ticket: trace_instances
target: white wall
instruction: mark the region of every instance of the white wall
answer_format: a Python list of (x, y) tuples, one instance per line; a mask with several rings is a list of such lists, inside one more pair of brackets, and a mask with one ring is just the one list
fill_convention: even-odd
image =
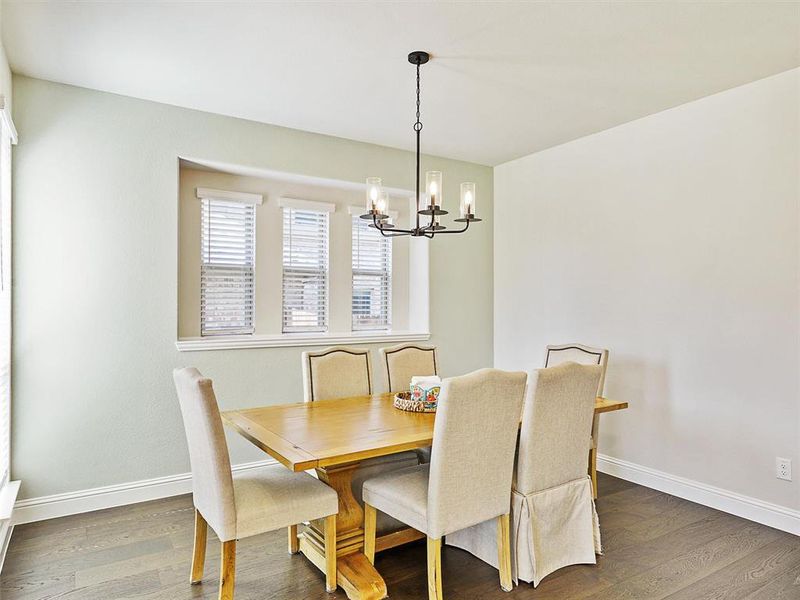
[[(223, 409), (300, 400), (302, 396), (300, 354), (303, 348), (263, 349), (180, 353), (176, 350), (179, 156), (257, 168), (361, 183), (369, 175), (382, 175), (387, 186), (409, 190), (413, 186), (414, 153), (246, 121), (22, 77), (14, 77), (14, 114), (20, 140), (15, 152), (13, 404), (13, 477), (23, 479), (21, 497), (28, 498), (187, 472), (190, 464), (170, 372), (177, 366), (194, 365), (214, 380)], [(477, 181), (481, 214), (486, 221), (465, 235), (436, 238), (431, 249), (431, 330), (445, 376), (461, 373), (492, 364), (492, 169), (478, 165), (426, 156), (422, 168), (444, 171), (448, 206), (456, 211), (460, 181)], [(230, 437), (233, 463), (264, 458), (244, 441)]]
[[(800, 335), (799, 258), (800, 71), (792, 70), (498, 166), (495, 170), (495, 364), (503, 369), (540, 367), (545, 344), (574, 341), (604, 346), (611, 350), (606, 395), (630, 402), (630, 410), (602, 417), (600, 453), (791, 508), (800, 508)], [(775, 479), (775, 456), (794, 459), (795, 482)]]
[(0, 2), (0, 96), (3, 96), (5, 100), (6, 106), (10, 109), (13, 101), (12, 94), (12, 77), (2, 40), (2, 2)]

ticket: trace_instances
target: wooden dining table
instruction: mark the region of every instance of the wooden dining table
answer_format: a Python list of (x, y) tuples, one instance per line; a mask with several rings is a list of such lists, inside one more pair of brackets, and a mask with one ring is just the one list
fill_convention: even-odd
[[(339, 512), (337, 518), (337, 582), (351, 600), (379, 600), (387, 596), (386, 583), (363, 553), (363, 509), (354, 496), (351, 487), (353, 475), (361, 462), (367, 459), (432, 445), (435, 413), (418, 413), (401, 411), (393, 406), (393, 393), (377, 395), (276, 405), (222, 412), (223, 422), (290, 470), (297, 472), (315, 469), (320, 479), (336, 490), (339, 500)], [(300, 537), (299, 550), (323, 572), (325, 568), (324, 545), (324, 520), (310, 522)], [(376, 551), (381, 551), (424, 537), (424, 533), (408, 528), (385, 535), (376, 539)], [(598, 397), (595, 404), (595, 415), (627, 408), (627, 403)]]

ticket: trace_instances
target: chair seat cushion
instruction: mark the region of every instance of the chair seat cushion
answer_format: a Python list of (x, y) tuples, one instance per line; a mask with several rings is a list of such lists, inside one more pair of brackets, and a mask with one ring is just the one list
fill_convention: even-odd
[[(416, 451), (407, 451), (368, 459), (361, 462), (353, 474), (352, 489), (354, 496), (363, 507), (363, 483), (367, 480), (382, 474), (418, 465), (420, 462)], [(376, 531), (379, 536), (385, 535), (405, 528), (406, 524), (395, 519), (383, 513), (379, 513), (377, 518)]]
[(408, 525), (424, 533), (427, 533), (427, 505), (428, 497), (429, 463), (410, 467), (378, 475), (365, 481), (363, 487), (363, 496), (364, 502)]
[(271, 465), (266, 467), (241, 471), (233, 474), (233, 483), (236, 508), (236, 540), (338, 513), (338, 497), (336, 491), (307, 473), (295, 473), (280, 465)]

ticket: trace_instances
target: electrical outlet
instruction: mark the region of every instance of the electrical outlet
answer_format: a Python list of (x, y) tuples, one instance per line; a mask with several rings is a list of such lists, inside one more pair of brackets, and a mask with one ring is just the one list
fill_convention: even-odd
[(792, 481), (791, 464), (791, 459), (776, 457), (776, 477), (783, 480)]

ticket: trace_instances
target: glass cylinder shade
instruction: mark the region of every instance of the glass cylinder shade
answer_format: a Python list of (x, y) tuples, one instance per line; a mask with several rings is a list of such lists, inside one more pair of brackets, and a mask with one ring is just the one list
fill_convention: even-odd
[(378, 203), (382, 192), (382, 181), (380, 177), (368, 177), (366, 180), (366, 210), (368, 214), (376, 212)]
[(426, 192), (428, 195), (430, 208), (437, 206), (442, 207), (442, 195), (443, 191), (442, 184), (442, 173), (438, 171), (428, 171), (426, 174)]
[(476, 202), (476, 186), (474, 182), (463, 182), (461, 185), (461, 193), (460, 212), (461, 218), (465, 218), (473, 216), (476, 214), (475, 206)]

